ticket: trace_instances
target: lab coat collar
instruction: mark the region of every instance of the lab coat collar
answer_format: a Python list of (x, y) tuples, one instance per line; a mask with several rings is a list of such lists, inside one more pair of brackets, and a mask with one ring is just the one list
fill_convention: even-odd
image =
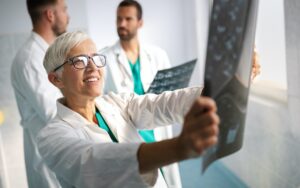
[(101, 114), (103, 118), (109, 127), (112, 132), (119, 142), (120, 142), (120, 139), (118, 134), (117, 127), (113, 126), (115, 125), (111, 123), (111, 120), (115, 120), (116, 118), (115, 110), (113, 109), (111, 105), (109, 105), (105, 102), (103, 101), (102, 97), (98, 97), (95, 102), (97, 108)]
[[(113, 48), (113, 50), (114, 54), (118, 56), (119, 58), (119, 62), (126, 62), (128, 65), (128, 59), (125, 52), (122, 47), (120, 41), (116, 42)], [(152, 60), (150, 58), (150, 56), (145, 49), (141, 43), (139, 43), (139, 52), (140, 60), (142, 56), (144, 58), (142, 59), (147, 59), (148, 61)]]
[[(114, 107), (105, 101), (102, 97), (97, 97), (95, 103), (96, 101), (96, 106), (100, 112), (105, 121), (119, 142), (140, 142), (142, 141), (138, 135), (137, 131), (129, 131), (128, 122), (124, 121), (121, 117), (120, 119), (120, 114), (117, 114), (118, 112)], [(109, 137), (106, 131), (100, 128), (95, 124), (91, 123), (88, 121), (86, 119), (76, 112), (63, 105), (63, 102), (64, 98), (61, 98), (57, 100), (57, 114), (59, 118), (68, 123), (72, 128), (76, 129), (88, 127), (91, 130), (98, 133), (107, 135)]]
[(32, 36), (33, 40), (37, 42), (37, 43), (41, 48), (41, 50), (42, 48), (44, 52), (46, 52), (49, 46), (49, 44), (37, 33), (33, 31), (31, 33), (31, 38)]
[[(118, 108), (113, 108), (115, 107), (105, 101), (103, 97), (98, 97), (96, 100), (96, 106), (100, 112), (102, 116), (110, 128), (113, 133), (116, 137), (120, 143), (125, 142), (129, 143), (136, 142), (141, 142), (142, 140), (139, 135), (136, 129), (132, 124), (131, 126), (131, 121), (127, 120), (127, 121), (119, 117), (124, 117), (124, 115), (120, 112)], [(134, 131), (133, 131), (129, 129), (134, 129)]]
[[(74, 129), (78, 130), (83, 129), (88, 130), (86, 131), (91, 131), (95, 133), (103, 135), (102, 136), (102, 141), (111, 142), (113, 142), (112, 141), (109, 135), (106, 131), (101, 128), (99, 128), (97, 124), (89, 122), (89, 121), (76, 112), (63, 105), (64, 98), (62, 98), (57, 100), (57, 115), (60, 119), (68, 124)], [(111, 128), (111, 125), (110, 127), (113, 133), (116, 137), (118, 139), (115, 129)], [(98, 139), (100, 138), (98, 137), (97, 137)]]
[(129, 64), (128, 59), (125, 52), (122, 47), (120, 41), (118, 41), (114, 46), (114, 50), (113, 48), (114, 53), (116, 56), (117, 62), (123, 67), (124, 67), (126, 73), (131, 80), (132, 82), (132, 74), (131, 69)]
[[(65, 99), (63, 98), (61, 98), (57, 100), (57, 115), (64, 121), (68, 123), (75, 129), (82, 127), (83, 127), (88, 124), (92, 124), (90, 122), (86, 120), (86, 119), (76, 112), (70, 109), (63, 104)], [(78, 123), (78, 122), (82, 122), (83, 123)]]
[[(153, 79), (153, 73), (150, 71), (152, 70), (154, 65), (151, 64), (151, 55), (147, 52), (146, 48), (144, 48), (143, 44), (139, 43), (139, 48), (140, 46), (139, 53), (140, 62), (141, 72), (141, 78), (143, 85), (144, 91), (146, 92), (150, 86), (151, 82)], [(118, 41), (114, 46), (114, 47), (113, 51), (117, 58), (118, 63), (120, 63), (125, 69), (126, 70), (126, 74), (128, 74), (128, 78), (133, 82), (132, 74), (130, 66), (128, 62), (128, 59), (125, 52), (122, 47), (120, 41)]]
[(153, 67), (157, 66), (155, 65), (150, 61), (152, 61), (151, 56), (147, 51), (146, 48), (144, 48), (141, 44), (140, 49), (140, 55), (139, 53), (140, 59), (140, 63), (141, 71), (140, 69), (141, 78), (143, 85), (144, 90), (146, 93), (149, 88), (153, 79), (154, 79), (155, 73), (151, 72), (153, 71)]

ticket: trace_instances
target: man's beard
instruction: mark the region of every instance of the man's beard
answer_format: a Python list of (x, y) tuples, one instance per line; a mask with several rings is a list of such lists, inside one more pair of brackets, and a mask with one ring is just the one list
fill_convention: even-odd
[[(131, 33), (127, 30), (123, 28), (118, 28), (117, 30), (119, 38), (121, 39), (119, 40), (126, 41), (130, 41), (131, 39), (135, 37), (135, 33)], [(122, 33), (121, 35), (121, 30), (127, 31), (126, 32), (126, 34)]]
[(52, 26), (52, 30), (56, 37), (57, 37), (66, 32), (66, 29), (62, 30), (58, 25), (59, 24), (56, 24)]

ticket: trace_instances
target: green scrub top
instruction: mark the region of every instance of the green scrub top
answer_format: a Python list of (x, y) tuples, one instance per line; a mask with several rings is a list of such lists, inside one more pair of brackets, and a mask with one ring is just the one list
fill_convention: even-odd
[[(131, 70), (133, 78), (134, 86), (134, 92), (139, 95), (141, 95), (145, 94), (143, 87), (142, 80), (141, 82), (140, 69), (140, 59), (139, 56), (134, 65), (129, 59), (129, 63)], [(154, 131), (152, 130), (140, 130), (139, 133), (142, 137), (146, 143), (148, 143), (155, 142)]]
[(96, 107), (96, 118), (98, 122), (98, 126), (106, 131), (109, 135), (113, 142), (119, 143), (118, 142), (118, 141), (109, 127), (105, 121), (101, 114)]

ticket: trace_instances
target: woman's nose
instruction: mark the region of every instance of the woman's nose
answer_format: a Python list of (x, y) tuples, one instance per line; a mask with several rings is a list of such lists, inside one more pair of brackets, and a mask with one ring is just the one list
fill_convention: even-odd
[(86, 70), (98, 70), (99, 69), (95, 64), (92, 58), (90, 58), (87, 65)]

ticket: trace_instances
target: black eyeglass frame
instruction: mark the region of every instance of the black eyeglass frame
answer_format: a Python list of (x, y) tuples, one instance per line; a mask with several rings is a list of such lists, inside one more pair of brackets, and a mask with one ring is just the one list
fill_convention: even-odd
[[(106, 56), (102, 54), (97, 53), (93, 54), (92, 56), (90, 56), (83, 54), (68, 58), (63, 64), (55, 68), (53, 71), (54, 72), (61, 68), (62, 67), (67, 63), (71, 63), (69, 64), (73, 65), (74, 68), (80, 70), (80, 69), (84, 69), (88, 66), (88, 62), (90, 61), (88, 61), (84, 68), (79, 68), (75, 67), (75, 65), (73, 61), (75, 58), (80, 57), (85, 57), (89, 60), (92, 59), (93, 62), (96, 66), (98, 68), (104, 67), (106, 64)], [(94, 60), (93, 57), (95, 56), (99, 56), (103, 57), (104, 61), (103, 65), (99, 66), (96, 65)]]

